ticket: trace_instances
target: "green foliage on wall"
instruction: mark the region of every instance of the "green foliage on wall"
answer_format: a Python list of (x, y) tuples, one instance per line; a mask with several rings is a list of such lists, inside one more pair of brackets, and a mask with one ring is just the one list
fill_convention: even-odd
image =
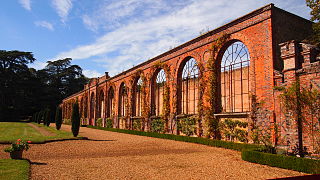
[(196, 128), (196, 123), (198, 118), (194, 116), (190, 116), (190, 117), (183, 118), (178, 121), (178, 130), (182, 132), (184, 134), (188, 136), (190, 136), (196, 134), (197, 126)]
[(165, 131), (165, 121), (161, 118), (154, 118), (156, 119), (152, 119), (151, 122), (151, 132), (164, 133)]
[(248, 135), (248, 131), (243, 129), (247, 128), (248, 124), (247, 122), (243, 122), (238, 120), (226, 119), (225, 120), (220, 122), (220, 126), (222, 130), (222, 132), (226, 140), (235, 141), (237, 140), (243, 142), (248, 142), (248, 138), (247, 140)]

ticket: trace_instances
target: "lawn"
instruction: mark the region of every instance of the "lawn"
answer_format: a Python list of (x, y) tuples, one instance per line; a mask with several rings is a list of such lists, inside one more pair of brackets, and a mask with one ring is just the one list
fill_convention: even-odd
[(29, 179), (29, 171), (30, 165), (28, 161), (26, 160), (20, 160), (4, 159), (0, 159), (0, 179), (11, 180), (25, 180)]
[(17, 139), (21, 139), (26, 141), (29, 140), (35, 143), (40, 143), (48, 140), (65, 139), (72, 139), (74, 138), (71, 132), (59, 131), (52, 127), (45, 127), (45, 126), (34, 123), (36, 125), (41, 127), (54, 134), (53, 136), (44, 136), (39, 132), (35, 129), (27, 124), (28, 123), (10, 122), (0, 122), (0, 142), (4, 143), (8, 143), (16, 141)]

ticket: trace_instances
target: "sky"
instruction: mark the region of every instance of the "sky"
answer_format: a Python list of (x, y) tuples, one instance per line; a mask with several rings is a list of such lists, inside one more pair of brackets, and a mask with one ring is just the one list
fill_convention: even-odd
[(0, 50), (15, 50), (32, 52), (37, 60), (29, 66), (38, 69), (44, 68), (47, 62), (67, 58), (73, 58), (72, 63), (80, 66), (87, 77), (100, 77), (106, 72), (113, 76), (119, 73), (167, 51), (196, 37), (202, 32), (212, 30), (268, 4), (273, 3), (278, 7), (310, 20), (310, 10), (305, 4), (305, 0), (235, 0), (231, 1), (221, 0), (1, 0), (0, 11)]

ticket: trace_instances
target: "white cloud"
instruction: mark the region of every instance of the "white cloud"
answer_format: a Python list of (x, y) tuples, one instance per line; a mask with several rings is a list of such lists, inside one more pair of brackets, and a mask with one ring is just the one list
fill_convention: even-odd
[(65, 22), (68, 16), (69, 12), (72, 8), (73, 4), (72, 5), (72, 0), (53, 0), (52, 2), (53, 6), (55, 9), (57, 13), (60, 17), (62, 22)]
[(98, 77), (102, 77), (100, 76), (104, 75), (94, 70), (83, 70), (83, 74), (87, 77), (91, 78)]
[(31, 0), (19, 0), (19, 2), (22, 6), (24, 8), (27, 10), (31, 11)]
[(35, 25), (41, 27), (47, 28), (49, 30), (54, 31), (54, 28), (52, 24), (46, 21), (38, 21), (34, 22)]
[[(210, 30), (220, 26), (269, 3), (267, 0), (258, 1), (254, 0), (239, 0), (235, 3), (231, 1), (214, 0), (190, 1), (176, 1), (174, 6), (164, 0), (155, 2), (150, 0), (143, 1), (141, 0), (121, 0), (108, 4), (97, 10), (97, 13), (102, 12), (101, 16), (94, 13), (93, 15), (85, 15), (81, 18), (86, 26), (90, 29), (96, 31), (107, 26), (112, 26), (118, 23), (122, 25), (117, 25), (110, 29), (101, 36), (96, 39), (93, 43), (78, 46), (68, 51), (59, 53), (54, 59), (58, 59), (66, 57), (70, 57), (76, 60), (94, 58), (100, 58), (99, 63), (103, 65), (110, 74), (114, 75), (157, 55), (166, 51), (171, 47), (176, 46), (193, 38), (199, 35), (200, 31), (209, 27)], [(298, 0), (293, 3), (288, 3), (278, 0), (277, 3), (281, 7), (287, 9), (293, 9), (297, 4)], [(151, 7), (158, 9), (153, 13), (149, 12)], [(137, 11), (141, 11), (138, 16), (136, 15)]]
[(27, 65), (31, 68), (36, 68), (34, 69), (39, 70), (45, 68), (45, 66), (48, 64), (46, 62), (36, 61), (34, 63)]

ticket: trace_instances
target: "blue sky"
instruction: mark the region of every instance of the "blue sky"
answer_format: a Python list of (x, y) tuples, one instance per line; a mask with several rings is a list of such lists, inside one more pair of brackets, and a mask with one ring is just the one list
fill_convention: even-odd
[(85, 75), (89, 77), (101, 76), (107, 71), (113, 76), (131, 67), (158, 55), (198, 36), (201, 31), (212, 30), (267, 4), (273, 3), (278, 7), (308, 19), (310, 18), (309, 9), (305, 4), (305, 0), (237, 0), (233, 1), (219, 0), (2, 0), (0, 8), (0, 50), (16, 50), (33, 52), (37, 61), (29, 66), (39, 69), (43, 68), (48, 60), (55, 60), (69, 57), (73, 59), (73, 63), (81, 66)]

